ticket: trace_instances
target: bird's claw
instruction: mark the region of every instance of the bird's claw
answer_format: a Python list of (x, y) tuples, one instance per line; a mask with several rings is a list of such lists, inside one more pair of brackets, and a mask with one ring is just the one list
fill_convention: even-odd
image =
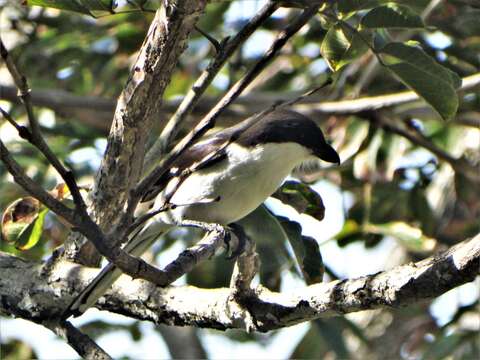
[[(230, 224), (229, 227), (230, 230), (225, 238), (225, 241), (227, 253), (226, 260), (235, 260), (241, 255), (246, 252), (251, 245), (251, 240), (240, 225), (236, 224)], [(232, 233), (236, 236), (237, 242), (233, 248), (231, 243), (232, 237)]]

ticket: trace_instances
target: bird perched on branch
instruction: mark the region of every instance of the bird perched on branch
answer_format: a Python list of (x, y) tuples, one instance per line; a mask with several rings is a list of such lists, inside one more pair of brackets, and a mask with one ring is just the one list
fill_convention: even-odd
[[(141, 256), (159, 236), (172, 227), (181, 225), (186, 220), (225, 225), (232, 224), (249, 214), (265, 201), (278, 188), (293, 169), (306, 161), (320, 159), (327, 162), (339, 164), (340, 160), (336, 151), (326, 142), (322, 132), (314, 121), (300, 113), (284, 110), (277, 110), (258, 119), (250, 118), (234, 126), (222, 130), (186, 149), (174, 163), (170, 170), (161, 176), (144, 196), (142, 202), (151, 202), (151, 211), (166, 208), (148, 222), (124, 245), (124, 250), (135, 256)], [(66, 316), (81, 314), (94, 304), (123, 272), (110, 263), (99, 274), (80, 294), (65, 312)], [(170, 205), (167, 209), (165, 203)]]

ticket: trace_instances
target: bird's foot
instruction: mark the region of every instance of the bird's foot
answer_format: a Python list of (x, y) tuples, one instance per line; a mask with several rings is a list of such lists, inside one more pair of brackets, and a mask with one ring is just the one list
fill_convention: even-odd
[[(225, 238), (225, 242), (227, 250), (227, 259), (232, 260), (237, 259), (241, 255), (246, 252), (250, 249), (252, 245), (252, 241), (245, 232), (242, 226), (235, 223), (229, 224), (229, 235)], [(232, 233), (236, 239), (234, 244), (233, 239), (231, 235)]]
[(199, 228), (207, 232), (218, 232), (222, 234), (224, 241), (228, 260), (232, 260), (236, 259), (251, 248), (253, 243), (244, 230), (243, 227), (235, 223), (230, 224), (227, 229), (221, 225), (213, 223), (208, 223), (190, 220), (184, 220), (178, 226), (182, 226)]

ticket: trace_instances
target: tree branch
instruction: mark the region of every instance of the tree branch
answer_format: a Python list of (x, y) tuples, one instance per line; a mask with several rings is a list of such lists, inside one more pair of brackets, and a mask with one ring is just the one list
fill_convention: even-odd
[[(77, 117), (79, 121), (93, 127), (104, 130), (109, 128), (116, 102), (112, 99), (101, 98), (92, 96), (78, 96), (61, 90), (39, 89), (31, 91), (31, 100), (34, 105), (49, 108), (60, 114), (65, 114), (69, 117)], [(296, 110), (318, 115), (349, 114), (370, 110), (382, 109), (410, 103), (420, 100), (418, 96), (412, 91), (404, 91), (396, 93), (374, 96), (369, 96), (351, 100), (323, 101), (324, 95), (310, 97), (302, 103), (294, 106)], [(279, 99), (278, 95), (254, 92), (239, 97), (236, 101), (237, 106), (227, 109), (224, 116), (218, 120), (223, 126), (228, 119), (228, 126), (241, 119), (263, 109), (266, 103), (272, 103)], [(462, 78), (462, 85), (459, 91), (467, 91), (480, 86), (480, 73)], [(18, 100), (14, 86), (0, 85), (0, 98), (17, 104)], [(210, 97), (205, 97), (195, 105), (193, 114), (197, 116), (211, 109), (215, 101)], [(181, 102), (176, 99), (165, 102), (161, 109), (161, 117), (172, 114)], [(454, 121), (467, 126), (479, 127), (478, 115), (472, 120), (463, 121), (461, 113)], [(434, 113), (427, 105), (421, 109), (426, 110), (422, 115)], [(191, 127), (194, 120), (187, 120), (186, 127)], [(295, 96), (295, 94), (287, 94), (283, 93), (281, 98)]]
[(26, 77), (20, 72), (0, 38), (0, 55), (5, 63), (9, 72), (13, 79), (26, 110), (29, 123), (29, 129), (18, 125), (9, 114), (1, 110), (2, 115), (18, 130), (20, 136), (28, 141), (36, 147), (45, 157), (49, 162), (58, 172), (67, 185), (75, 203), (76, 208), (80, 211), (84, 211), (86, 206), (76, 182), (73, 172), (71, 170), (67, 170), (50, 148), (43, 138), (38, 121), (33, 111), (33, 106), (31, 102), (30, 89)]
[[(118, 100), (106, 149), (100, 168), (96, 176), (91, 196), (92, 200), (91, 215), (102, 230), (111, 228), (119, 219), (129, 191), (138, 180), (142, 169), (146, 142), (154, 121), (158, 115), (163, 94), (181, 54), (186, 47), (189, 34), (206, 5), (206, 1), (177, 0), (169, 2), (157, 11), (123, 91)], [(71, 236), (65, 245), (65, 256), (72, 260), (82, 262), (84, 258), (100, 259), (90, 244), (84, 245), (84, 239), (77, 236)], [(133, 265), (133, 259), (117, 248), (114, 253), (122, 258)], [(105, 238), (107, 242), (113, 239), (124, 238), (124, 234), (117, 233)], [(153, 267), (143, 263), (142, 268), (147, 269), (153, 274)], [(96, 243), (95, 247), (105, 256)], [(116, 264), (122, 269), (122, 264)], [(137, 265), (142, 264), (138, 259)], [(111, 255), (110, 260), (116, 257)]]
[(69, 208), (56, 199), (30, 178), (25, 173), (18, 163), (13, 158), (3, 142), (0, 139), (0, 158), (8, 171), (13, 177), (15, 182), (18, 184), (30, 194), (59, 216), (62, 217), (73, 224), (75, 217), (75, 211)]
[(480, 184), (480, 173), (477, 166), (469, 163), (468, 160), (462, 157), (456, 158), (434, 144), (433, 142), (418, 131), (410, 129), (405, 126), (398, 125), (398, 122), (393, 121), (379, 114), (372, 112), (367, 112), (363, 118), (381, 126), (385, 130), (406, 138), (414, 144), (420, 147), (427, 149), (439, 159), (449, 164), (453, 170), (464, 175), (466, 177), (475, 183)]
[(82, 358), (92, 360), (111, 360), (112, 358), (97, 344), (88, 336), (84, 334), (67, 321), (46, 320), (41, 323), (43, 325), (51, 330), (58, 336), (64, 339)]
[[(160, 288), (144, 281), (121, 277), (96, 305), (99, 309), (113, 311), (127, 316), (160, 324), (188, 325), (220, 329), (235, 328), (246, 328), (245, 308), (259, 331), (268, 331), (327, 316), (338, 315), (357, 311), (387, 307), (399, 307), (431, 299), (467, 282), (473, 281), (480, 271), (480, 233), (473, 238), (457, 244), (444, 253), (413, 263), (397, 267), (391, 270), (358, 278), (311, 285), (288, 293), (274, 293), (259, 286), (250, 297), (245, 297), (241, 307), (232, 298), (230, 289), (201, 289), (189, 286)], [(84, 288), (97, 273), (96, 269), (87, 268), (68, 262), (58, 262), (52, 267), (23, 260), (0, 251), (0, 269), (2, 273), (0, 280), (0, 313), (38, 322), (59, 316), (75, 295), (79, 288)]]
[(110, 227), (119, 217), (119, 209), (122, 209), (130, 189), (138, 180), (141, 173), (147, 138), (160, 109), (163, 93), (169, 81), (181, 54), (186, 47), (188, 36), (206, 4), (206, 1), (191, 0), (185, 1), (170, 1), (168, 6), (161, 7), (157, 12), (123, 91), (119, 98), (115, 112), (106, 150), (101, 166), (97, 174), (92, 196), (93, 202), (92, 214), (99, 223), (101, 228)]

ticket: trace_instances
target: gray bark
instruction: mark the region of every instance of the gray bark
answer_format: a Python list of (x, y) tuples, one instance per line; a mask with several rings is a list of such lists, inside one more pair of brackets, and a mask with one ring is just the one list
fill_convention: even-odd
[[(123, 314), (133, 318), (151, 321), (157, 324), (182, 325), (220, 329), (238, 328), (264, 332), (323, 317), (376, 308), (405, 306), (434, 298), (455, 287), (474, 280), (480, 272), (480, 235), (456, 245), (443, 254), (436, 255), (422, 261), (397, 267), (391, 270), (358, 278), (311, 285), (291, 293), (275, 293), (261, 287), (254, 289), (250, 295), (237, 299), (229, 288), (211, 289), (201, 289), (190, 286), (160, 288), (142, 280), (134, 280), (124, 275), (96, 304), (97, 308)], [(18, 317), (40, 323), (47, 319), (58, 317), (78, 292), (97, 274), (98, 270), (63, 261), (52, 261), (47, 264), (26, 261), (5, 253), (0, 253), (0, 314)]]

